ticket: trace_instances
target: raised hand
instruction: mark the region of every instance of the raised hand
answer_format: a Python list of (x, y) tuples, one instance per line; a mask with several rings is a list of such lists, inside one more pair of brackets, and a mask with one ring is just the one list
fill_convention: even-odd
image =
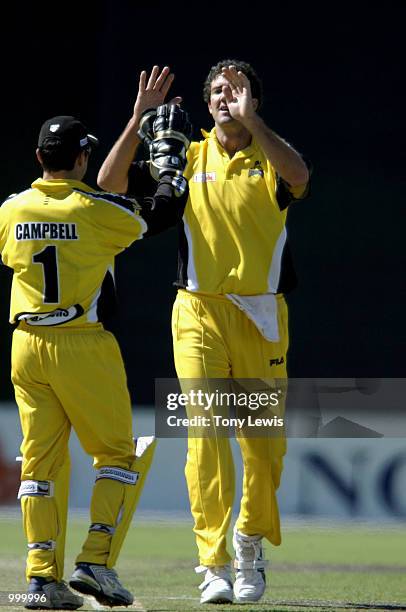
[(250, 82), (247, 76), (240, 71), (236, 70), (235, 66), (231, 65), (222, 69), (222, 76), (228, 81), (228, 85), (224, 85), (222, 90), (225, 97), (230, 115), (235, 119), (243, 123), (250, 120), (255, 114), (255, 104), (252, 97)]
[[(134, 107), (134, 116), (140, 117), (144, 111), (151, 108), (155, 108), (162, 105), (174, 79), (174, 74), (170, 73), (170, 69), (167, 65), (160, 71), (159, 66), (155, 64), (147, 81), (147, 72), (144, 70), (140, 73), (138, 95)], [(172, 104), (178, 104), (182, 101), (182, 97), (176, 96), (169, 102)]]

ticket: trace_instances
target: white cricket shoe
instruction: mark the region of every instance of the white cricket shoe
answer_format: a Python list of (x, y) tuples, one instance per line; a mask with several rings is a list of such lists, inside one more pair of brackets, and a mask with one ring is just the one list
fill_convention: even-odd
[(112, 569), (107, 569), (106, 566), (87, 563), (81, 563), (77, 565), (69, 583), (71, 587), (82, 594), (93, 595), (99, 604), (110, 606), (127, 606), (133, 604), (133, 595), (121, 585), (116, 572)]
[(230, 565), (225, 565), (221, 566), (214, 566), (210, 567), (204, 566), (200, 566), (195, 569), (196, 573), (200, 573), (205, 572), (205, 578), (199, 588), (202, 591), (200, 601), (201, 604), (208, 603), (218, 604), (231, 603), (233, 602), (233, 589)]
[(262, 536), (258, 535), (250, 536), (244, 535), (234, 528), (233, 543), (236, 556), (234, 564), (236, 570), (236, 579), (234, 585), (234, 595), (238, 603), (253, 602), (258, 602), (264, 593), (266, 585), (265, 570), (267, 563), (263, 558), (263, 551), (261, 542)]

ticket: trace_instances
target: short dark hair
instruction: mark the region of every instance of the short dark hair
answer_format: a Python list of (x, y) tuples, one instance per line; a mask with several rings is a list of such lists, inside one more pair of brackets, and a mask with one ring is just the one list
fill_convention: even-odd
[(80, 150), (68, 149), (58, 140), (48, 139), (44, 146), (38, 147), (41, 155), (41, 164), (44, 170), (51, 172), (61, 171), (63, 170), (68, 171), (73, 170), (76, 160), (82, 151), (90, 151), (87, 149)]
[(219, 62), (211, 68), (209, 73), (204, 83), (203, 90), (203, 98), (206, 103), (210, 101), (211, 85), (212, 81), (219, 75), (222, 73), (222, 68), (232, 65), (236, 67), (237, 71), (240, 71), (248, 77), (251, 87), (252, 97), (258, 99), (258, 110), (261, 106), (263, 97), (262, 92), (262, 83), (252, 66), (249, 63), (232, 59), (226, 59)]

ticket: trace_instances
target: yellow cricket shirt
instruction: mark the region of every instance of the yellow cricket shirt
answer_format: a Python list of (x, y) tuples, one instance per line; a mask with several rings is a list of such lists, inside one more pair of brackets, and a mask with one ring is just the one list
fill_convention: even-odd
[[(273, 167), (254, 139), (248, 147), (236, 153), (231, 159), (218, 142), (214, 127), (209, 134), (203, 132), (205, 139), (199, 142), (192, 142), (188, 154), (188, 164), (184, 173), (189, 182), (189, 195), (183, 219), (183, 231), (180, 236), (180, 259), (178, 284), (191, 291), (215, 294), (226, 294), (253, 295), (288, 291), (295, 282), (283, 274), (283, 262), (287, 260), (286, 208), (288, 201), (281, 202), (277, 195), (279, 180)], [(304, 196), (304, 187), (292, 189), (291, 199), (295, 199), (295, 191)], [(286, 182), (283, 186), (286, 194), (287, 188)]]
[(0, 208), (0, 250), (3, 263), (14, 270), (11, 296), (10, 319), (12, 323), (25, 319), (29, 325), (80, 325), (93, 324), (99, 322), (98, 307), (107, 278), (114, 279), (114, 256), (141, 237), (148, 227), (138, 213), (135, 201), (113, 194), (97, 192), (82, 182), (65, 179), (47, 181), (39, 178), (32, 184), (31, 188), (6, 200)]

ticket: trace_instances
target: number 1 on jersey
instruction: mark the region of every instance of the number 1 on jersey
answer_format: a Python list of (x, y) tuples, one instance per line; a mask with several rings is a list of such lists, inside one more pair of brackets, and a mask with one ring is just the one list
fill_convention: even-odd
[(43, 266), (44, 278), (44, 287), (43, 298), (44, 303), (59, 303), (59, 287), (58, 274), (57, 251), (57, 246), (47, 246), (45, 249), (33, 255), (32, 260), (34, 263), (38, 263)]

